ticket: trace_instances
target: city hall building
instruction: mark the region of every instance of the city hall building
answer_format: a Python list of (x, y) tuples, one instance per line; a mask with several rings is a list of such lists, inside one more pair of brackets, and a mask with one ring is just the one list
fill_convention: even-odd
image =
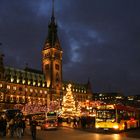
[(21, 104), (23, 105), (27, 103), (45, 105), (47, 105), (49, 101), (56, 101), (61, 102), (63, 97), (66, 93), (66, 88), (69, 83), (73, 84), (72, 85), (72, 90), (75, 100), (79, 102), (85, 102), (86, 100), (90, 100), (92, 97), (92, 92), (91, 88), (90, 83), (88, 80), (87, 83), (83, 84), (74, 83), (74, 82), (63, 81), (62, 76), (63, 78), (62, 67), (63, 69), (62, 62), (63, 50), (59, 41), (58, 35), (57, 32), (57, 26), (56, 24), (53, 9), (52, 11), (52, 15), (51, 20), (48, 26), (48, 34), (43, 47), (42, 52), (42, 71), (35, 70), (30, 68), (26, 65), (25, 69), (19, 69), (5, 66), (3, 62), (3, 56), (1, 53), (0, 58), (0, 109), (3, 108), (13, 108), (13, 106), (17, 104)]

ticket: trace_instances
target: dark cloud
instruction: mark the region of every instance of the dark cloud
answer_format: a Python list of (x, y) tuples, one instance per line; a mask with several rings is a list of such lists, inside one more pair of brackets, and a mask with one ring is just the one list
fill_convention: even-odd
[[(140, 11), (139, 7), (140, 3), (138, 0), (133, 1), (131, 0), (118, 0), (114, 1), (110, 0), (71, 0), (67, 1), (63, 0), (57, 0), (55, 3), (55, 15), (58, 26), (59, 36), (63, 50), (63, 74), (64, 80), (72, 80), (80, 83), (88, 81), (87, 80), (90, 76), (94, 92), (107, 91), (120, 91), (126, 94), (140, 94), (140, 90), (139, 86), (140, 80), (140, 54), (139, 56), (140, 48), (140, 17), (139, 19)], [(22, 0), (14, 0), (10, 3), (9, 0), (1, 0), (0, 10), (1, 8), (0, 17), (0, 40), (3, 44), (1, 49), (5, 54), (5, 64), (8, 65), (22, 68), (28, 62), (30, 66), (37, 69), (41, 69), (41, 52), (47, 33), (47, 27), (50, 20), (51, 12), (51, 0), (42, 0), (36, 1), (32, 0), (28, 1)]]

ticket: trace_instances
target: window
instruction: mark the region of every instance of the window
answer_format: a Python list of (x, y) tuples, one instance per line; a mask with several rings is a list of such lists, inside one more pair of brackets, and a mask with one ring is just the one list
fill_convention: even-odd
[(46, 64), (45, 66), (45, 70), (49, 70), (49, 64)]
[(11, 79), (11, 82), (15, 81), (14, 80), (13, 76)]
[(59, 82), (59, 75), (57, 71), (56, 76), (56, 82)]
[(13, 90), (16, 90), (16, 86), (15, 87), (14, 85)]
[(10, 96), (10, 101), (13, 102), (14, 100), (13, 95)]
[(22, 83), (25, 84), (25, 80), (22, 80)]
[(33, 89), (30, 89), (30, 92), (33, 92)]
[(45, 58), (46, 58), (50, 57), (50, 53), (49, 51), (46, 55), (45, 53)]
[(39, 81), (38, 84), (39, 87), (41, 85)]
[(26, 87), (25, 89), (26, 93), (28, 90)]
[(59, 59), (60, 58), (60, 54), (56, 52), (55, 54), (54, 54), (56, 59)]
[(22, 87), (19, 87), (19, 91), (22, 91)]
[(34, 81), (33, 84), (34, 85), (37, 83)]
[(45, 87), (45, 83), (43, 83), (42, 86)]
[(31, 81), (28, 81), (28, 85), (32, 84), (31, 83)]
[(19, 83), (19, 81), (21, 80), (17, 79), (17, 83)]
[(7, 85), (7, 89), (10, 89), (10, 85)]
[(58, 70), (59, 70), (59, 65), (57, 64), (55, 64), (55, 69)]

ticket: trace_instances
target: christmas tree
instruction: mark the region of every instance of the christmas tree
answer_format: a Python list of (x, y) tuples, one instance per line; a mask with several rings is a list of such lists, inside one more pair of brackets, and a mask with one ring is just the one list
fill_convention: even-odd
[(62, 107), (61, 116), (64, 117), (72, 117), (77, 115), (75, 102), (71, 89), (71, 84), (69, 84), (66, 90), (67, 90), (67, 92), (65, 96), (63, 98)]

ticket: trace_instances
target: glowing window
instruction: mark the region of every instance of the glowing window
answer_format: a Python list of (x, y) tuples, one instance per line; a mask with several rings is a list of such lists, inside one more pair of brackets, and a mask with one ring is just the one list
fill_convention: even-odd
[(13, 90), (16, 90), (17, 89), (15, 85), (13, 88)]
[(38, 86), (40, 86), (40, 83), (38, 83)]
[(14, 80), (14, 78), (11, 78), (11, 82), (15, 81)]
[(43, 83), (43, 87), (45, 87), (45, 83)]
[(25, 84), (25, 80), (23, 80), (22, 83)]
[(33, 84), (34, 85), (37, 83), (34, 81)]
[(7, 89), (10, 89), (10, 85), (7, 85)]
[(30, 92), (33, 92), (33, 89), (30, 89)]
[(17, 83), (19, 83), (19, 81), (21, 80), (17, 79)]

